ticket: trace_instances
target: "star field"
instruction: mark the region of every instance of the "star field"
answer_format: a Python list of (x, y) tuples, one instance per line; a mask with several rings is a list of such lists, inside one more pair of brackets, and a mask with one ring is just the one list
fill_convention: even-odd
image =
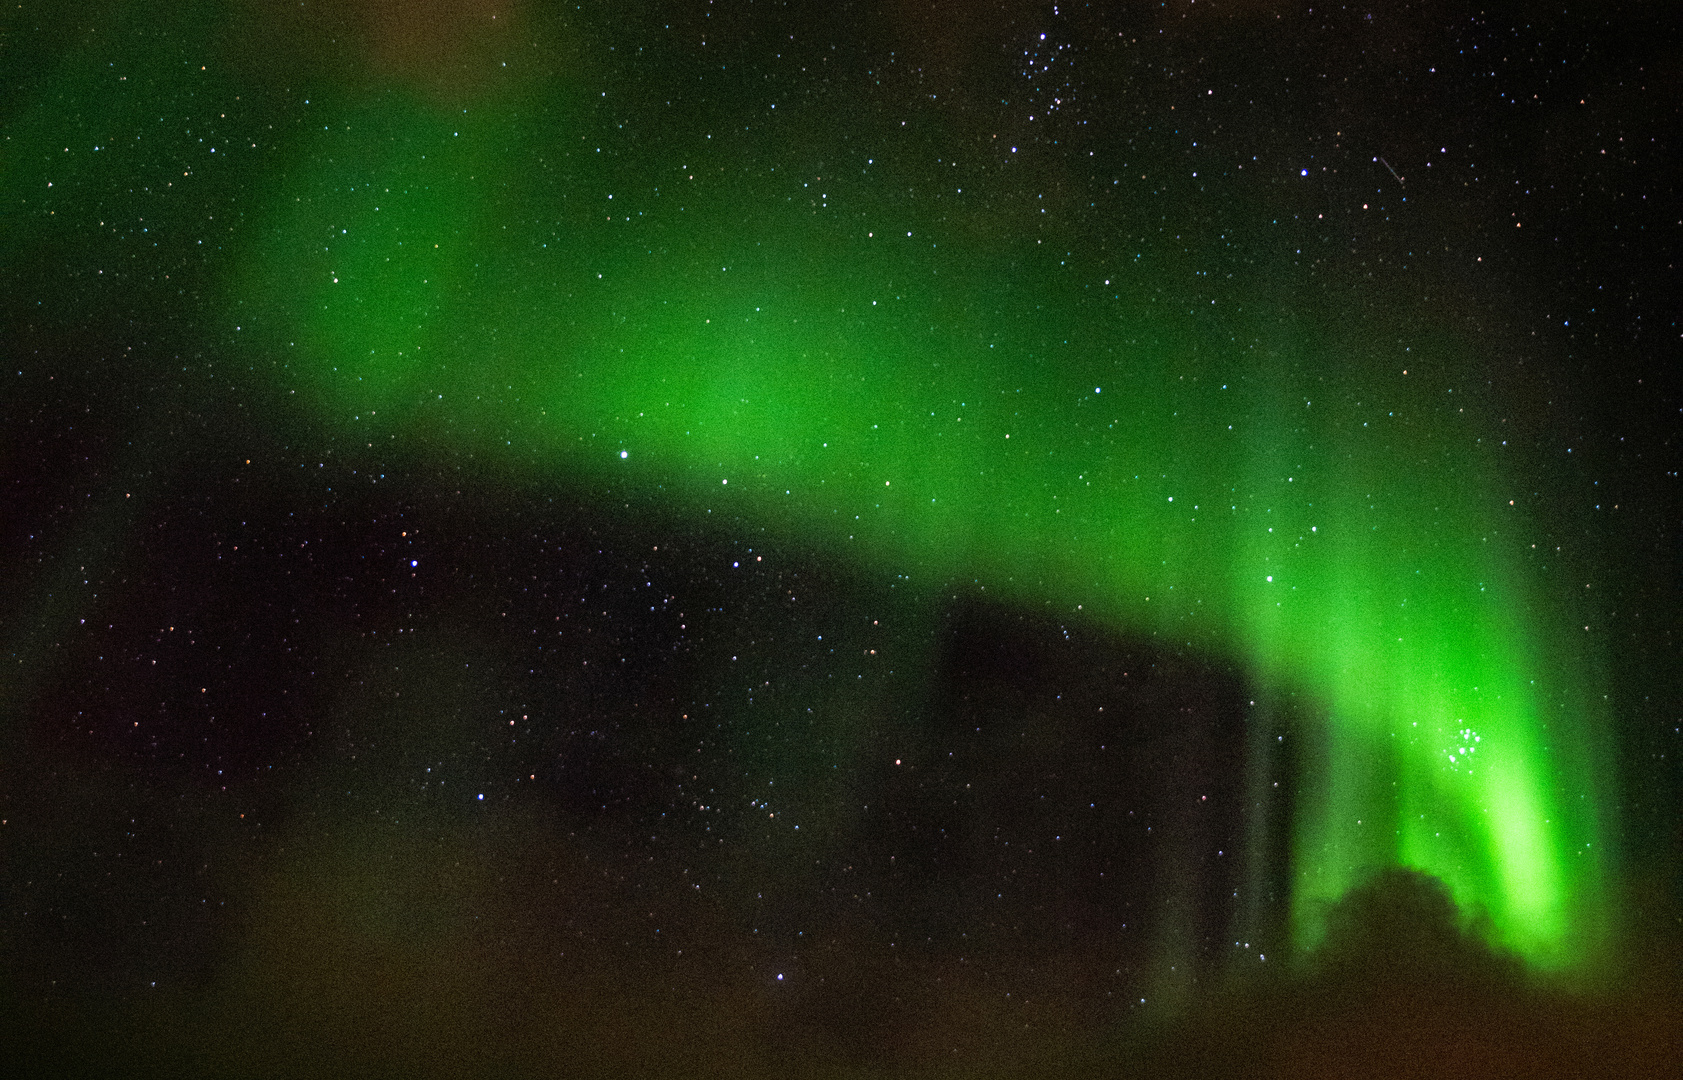
[(1500, 1059), (1535, 1071), (1664, 1073), (1678, 956), (1677, 353), (1676, 32), (1661, 9), (1229, 4), (591, 5), (305, 1), (170, 9), (23, 4), (8, 18), (1, 174), (1, 618), (0, 969), (19, 1076), (151, 1062), (181, 1074), (647, 1074), (1036, 1072), (1222, 1076), (1325, 1059), (1371, 1075)]

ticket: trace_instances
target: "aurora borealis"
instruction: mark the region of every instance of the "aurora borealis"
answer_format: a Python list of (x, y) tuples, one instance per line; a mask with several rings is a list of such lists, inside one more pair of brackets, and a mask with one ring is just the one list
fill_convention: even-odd
[[(1469, 361), (1444, 347), (1394, 347), (1391, 372), (1376, 358), (1326, 385), (1332, 347), (1279, 334), (1237, 286), (1222, 295), (1239, 313), (1215, 320), (1124, 305), (1120, 294), (1150, 292), (1150, 270), (1104, 270), (1102, 258), (1059, 259), (871, 205), (853, 214), (775, 209), (757, 222), (736, 185), (668, 212), (702, 223), (667, 224), (657, 189), (610, 192), (601, 226), (568, 213), (563, 189), (521, 193), (514, 221), (474, 216), (515, 165), (474, 159), (473, 142), (512, 138), (525, 155), (568, 152), (451, 117), (419, 118), (398, 107), (396, 120), (352, 122), (322, 150), (324, 175), (290, 200), (311, 207), (276, 227), (273, 256), (244, 300), (250, 328), (338, 421), (380, 433), (424, 422), (500, 453), (637, 491), (660, 490), (690, 513), (726, 512), (917, 581), (968, 575), (980, 592), (1196, 641), (1321, 698), (1330, 710), (1325, 807), (1303, 824), (1298, 882), (1305, 895), (1336, 897), (1363, 866), (1397, 860), (1444, 876), (1498, 918), (1507, 938), (1538, 957), (1584, 947), (1566, 936), (1569, 910), (1589, 933), (1600, 919), (1596, 860), (1598, 721), (1574, 679), (1550, 678), (1529, 645), (1553, 613), (1526, 613), (1525, 516), (1499, 497), (1515, 487), (1502, 473), (1499, 424), (1467, 422), (1452, 396)], [(1541, 709), (1568, 701), (1564, 754), (1542, 749)], [(1494, 406), (1463, 381), (1461, 399), (1488, 416)], [(346, 170), (367, 146), (402, 148)], [(455, 278), (477, 267), (486, 280), (466, 289)], [(1059, 256), (1078, 242), (1048, 228)]]
[[(1674, 116), (1643, 5), (1621, 20), (1268, 6), (877, 5), (820, 12), (753, 4), (583, 6), (366, 2), (331, 11), (279, 3), (189, 5), (166, 17), (127, 3), (17, 14), (4, 151), (8, 477), (6, 758), (41, 763), (5, 800), (11, 924), (7, 955), (14, 999), (31, 1001), (65, 955), (96, 999), (125, 1002), (166, 971), (167, 1016), (286, 1014), (295, 1046), (336, 1028), (296, 1000), (362, 1017), (311, 1068), (486, 1040), (472, 1001), (509, 994), (568, 1035), (510, 1035), (515, 1076), (560, 1054), (638, 1075), (650, 1059), (600, 1046), (747, 1046), (783, 1025), (848, 1067), (895, 1071), (987, 1059), (1020, 1024), (1035, 1052), (1316, 947), (1329, 906), (1386, 867), (1422, 870), (1530, 972), (1594, 982), (1670, 914), (1632, 914), (1632, 888), (1676, 907), (1676, 401)], [(737, 1015), (712, 1044), (659, 1030), (665, 994)], [(139, 835), (147, 840), (151, 871), (105, 869)], [(166, 924), (115, 948), (94, 925)]]

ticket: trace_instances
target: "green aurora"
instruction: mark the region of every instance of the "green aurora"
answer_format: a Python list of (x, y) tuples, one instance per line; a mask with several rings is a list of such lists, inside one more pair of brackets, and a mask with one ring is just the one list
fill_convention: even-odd
[[(300, 395), (345, 445), (390, 444), (413, 456), (471, 454), (492, 476), (508, 467), (798, 539), (867, 574), (959, 583), (1011, 604), (1041, 606), (1225, 656), (1253, 670), (1257, 684), (1315, 702), (1293, 839), (1293, 926), (1313, 939), (1317, 912), (1375, 867), (1400, 863), (1441, 876), (1461, 904), (1488, 912), (1498, 939), (1545, 968), (1588, 961), (1608, 929), (1604, 719), (1566, 614), (1547, 603), (1525, 555), (1531, 526), (1474, 348), (1426, 322), (1434, 305), (1381, 280), (1373, 306), (1344, 312), (1308, 297), (1277, 203), (1238, 181), (1143, 200), (1112, 161), (1074, 166), (1087, 144), (1032, 145), (914, 110), (825, 119), (759, 90), (706, 123), (672, 121), (616, 148), (607, 109), (579, 79), (548, 72), (447, 101), (397, 76), (259, 91), (209, 155), (170, 182), (214, 191), (159, 225), (168, 254), (194, 266), (189, 217), (227, 209), (235, 221), (189, 277), (214, 292), (212, 338), (275, 399)], [(4, 181), (9, 197), (40, 189), (59, 214), (138, 181), (164, 182), (144, 101), (104, 85), (105, 51), (73, 49), (15, 133)], [(152, 94), (233, 93), (252, 74), (191, 71), (163, 48), (125, 60)], [(1218, 266), (1235, 244), (1254, 256), (1217, 284), (1184, 284), (1200, 265)], [(641, 94), (624, 115), (661, 115), (630, 75), (601, 95)], [(76, 240), (95, 256), (121, 248), (87, 224)], [(290, 126), (283, 150), (267, 151), (260, 133), (282, 116)], [(52, 155), (73, 115), (74, 148)], [(45, 241), (11, 228), (10, 246)], [(122, 218), (120, 194), (98, 205)]]

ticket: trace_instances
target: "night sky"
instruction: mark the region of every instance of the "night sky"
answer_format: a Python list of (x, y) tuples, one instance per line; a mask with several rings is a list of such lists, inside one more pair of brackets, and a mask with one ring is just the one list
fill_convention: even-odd
[(1683, 27), (1667, 4), (1022, 3), (1012, 0), (558, 4), (501, 0), (21, 3), (0, 19), (0, 1066), (8, 1075), (405, 1076), (1677, 1076), (1683, 1023), (1683, 522), (1683, 197)]

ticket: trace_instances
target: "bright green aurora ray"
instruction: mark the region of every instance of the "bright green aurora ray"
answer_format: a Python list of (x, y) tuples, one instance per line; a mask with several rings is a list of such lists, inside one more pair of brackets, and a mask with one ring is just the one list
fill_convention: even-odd
[(763, 525), (874, 572), (967, 582), (1000, 599), (1055, 608), (1235, 658), (1267, 684), (1306, 694), (1326, 716), (1302, 777), (1293, 847), (1294, 926), (1310, 938), (1316, 911), (1373, 867), (1400, 862), (1441, 876), (1461, 903), (1487, 910), (1499, 940), (1543, 966), (1586, 960), (1605, 926), (1601, 724), (1557, 616), (1540, 598), (1519, 555), (1525, 526), (1472, 399), (1443, 373), (1470, 365), (1459, 345), (1418, 340), (1377, 360), (1349, 344), (1389, 330), (1376, 315), (1347, 333), (1312, 333), (1288, 316), (1290, 290), (1259, 274), (1210, 297), (1163, 293), (1167, 247), (1077, 241), (997, 195), (991, 217), (890, 200), (859, 179), (796, 177), (745, 163), (755, 136), (672, 136), (661, 160), (617, 166), (582, 128), (512, 106), (448, 110), (387, 95), (317, 97), (291, 167), (271, 172), (249, 210), (224, 298), (241, 355), (311, 400), (356, 445), (433, 446), (663, 501), (676, 514)]

